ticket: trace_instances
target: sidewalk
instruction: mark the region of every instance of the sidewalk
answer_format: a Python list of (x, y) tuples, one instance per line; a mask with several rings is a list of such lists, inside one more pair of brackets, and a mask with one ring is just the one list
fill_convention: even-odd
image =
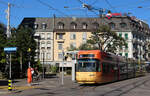
[(0, 80), (0, 94), (2, 94), (14, 92), (21, 91), (33, 88), (38, 88), (39, 86), (39, 84), (37, 83), (31, 83), (31, 84), (30, 86), (27, 82), (27, 79), (26, 78), (24, 79), (16, 79), (12, 80), (12, 91), (8, 91), (8, 80)]
[[(21, 92), (26, 90), (40, 88), (54, 88), (59, 87), (59, 89), (62, 85), (62, 79), (60, 74), (57, 74), (59, 75), (52, 77), (54, 76), (47, 78), (43, 79), (45, 80), (38, 81), (31, 83), (31, 86), (29, 86), (29, 84), (27, 82), (27, 78), (23, 79), (17, 79), (13, 80), (12, 87), (12, 91), (8, 91), (8, 80), (0, 80), (0, 95), (3, 94), (12, 93), (16, 93), (21, 91)], [(73, 86), (73, 83), (71, 79), (71, 76), (64, 76), (64, 82), (63, 89), (64, 87)]]

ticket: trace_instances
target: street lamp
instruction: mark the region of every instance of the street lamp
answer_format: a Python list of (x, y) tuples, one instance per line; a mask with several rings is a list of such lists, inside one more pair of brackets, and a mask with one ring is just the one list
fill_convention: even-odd
[(44, 80), (44, 61), (45, 57), (44, 59), (45, 55), (44, 50), (42, 51), (43, 53), (43, 59), (42, 70), (43, 74), (42, 75)]
[(139, 67), (141, 67), (141, 57), (142, 53), (141, 52), (141, 47), (142, 49), (141, 45), (139, 45), (140, 49), (139, 51), (139, 55), (138, 59)]
[(62, 49), (62, 85), (64, 85), (64, 49)]

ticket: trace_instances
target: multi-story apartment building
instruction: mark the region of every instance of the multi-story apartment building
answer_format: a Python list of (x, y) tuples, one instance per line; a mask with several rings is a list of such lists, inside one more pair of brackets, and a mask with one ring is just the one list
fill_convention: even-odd
[(35, 32), (34, 37), (35, 35), (35, 39), (37, 42), (37, 51), (36, 49), (37, 56), (35, 57), (38, 61), (38, 59), (43, 63), (44, 61), (44, 64), (51, 64), (53, 61), (54, 60), (53, 55), (53, 40), (54, 42), (53, 37), (53, 19), (47, 18), (24, 18), (24, 19), (21, 23), (21, 25), (25, 26), (23, 27), (28, 27), (32, 28)]
[[(117, 32), (118, 35), (124, 38), (127, 42), (127, 46), (119, 48), (117, 53), (116, 54), (120, 55), (125, 56), (128, 58), (132, 58), (146, 60), (150, 60), (150, 53), (148, 50), (150, 42), (150, 32), (148, 24), (141, 20), (132, 17), (119, 15), (114, 15), (116, 16), (112, 16), (109, 20), (107, 17), (99, 18), (100, 17), (87, 18), (71, 18), (67, 17), (63, 18), (64, 17), (58, 18), (54, 17), (50, 18), (24, 18), (24, 19), (21, 24), (24, 26), (28, 26), (34, 28), (35, 32), (40, 38), (36, 40), (39, 40), (39, 50), (36, 51), (40, 53), (39, 56), (41, 61), (43, 61), (43, 55), (45, 59), (44, 59), (47, 64), (59, 64), (59, 66), (61, 66), (62, 60), (62, 53), (68, 51), (67, 48), (71, 46), (78, 47), (83, 43), (85, 43), (87, 39), (91, 36), (91, 32), (95, 31), (101, 24), (105, 24), (110, 26), (111, 30)], [(72, 66), (71, 62), (65, 62), (65, 66), (71, 67)], [(45, 55), (42, 54), (44, 53)]]

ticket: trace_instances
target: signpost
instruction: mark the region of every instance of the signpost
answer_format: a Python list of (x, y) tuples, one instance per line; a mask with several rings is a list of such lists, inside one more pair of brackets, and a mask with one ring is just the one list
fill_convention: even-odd
[(17, 51), (17, 47), (5, 47), (4, 50), (6, 53), (10, 53), (15, 52)]
[(9, 75), (8, 86), (8, 90), (11, 91), (12, 89), (12, 84), (11, 77), (12, 79), (11, 74), (11, 53), (16, 52), (17, 51), (17, 47), (5, 47), (4, 50), (5, 53), (6, 51), (7, 58), (9, 54), (9, 62), (10, 60), (9, 64), (10, 68), (9, 66)]

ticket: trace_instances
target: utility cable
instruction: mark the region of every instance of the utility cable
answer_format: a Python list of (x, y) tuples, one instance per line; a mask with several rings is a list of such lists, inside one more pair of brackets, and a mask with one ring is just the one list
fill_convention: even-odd
[(108, 5), (117, 12), (115, 8), (116, 7), (114, 7), (110, 4), (108, 0), (105, 0)]
[(70, 17), (59, 10), (55, 8), (54, 8), (48, 4), (40, 0), (35, 0), (37, 1), (43, 5), (46, 6), (51, 9), (56, 11), (61, 14), (67, 17)]

